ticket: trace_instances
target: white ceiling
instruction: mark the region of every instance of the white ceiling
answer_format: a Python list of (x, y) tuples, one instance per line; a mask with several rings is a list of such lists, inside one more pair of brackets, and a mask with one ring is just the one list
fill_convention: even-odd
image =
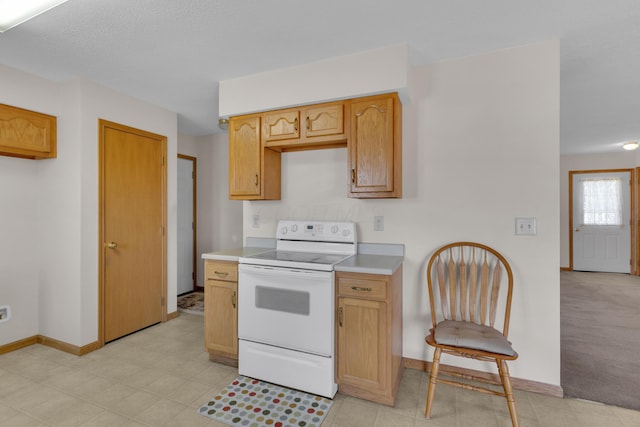
[(0, 63), (57, 81), (79, 77), (94, 81), (177, 112), (179, 116), (179, 132), (195, 136), (218, 132), (218, 81), (406, 42), (409, 47), (411, 64), (419, 65), (552, 39), (559, 39), (561, 44), (561, 152), (565, 154), (619, 151), (622, 141), (640, 138), (640, 0), (321, 0), (70, 0), (62, 5), (0, 35)]

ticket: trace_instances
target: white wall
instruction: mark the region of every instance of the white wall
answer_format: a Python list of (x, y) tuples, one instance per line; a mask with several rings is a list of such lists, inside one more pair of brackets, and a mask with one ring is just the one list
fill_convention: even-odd
[(200, 258), (203, 253), (212, 252), (242, 246), (242, 202), (228, 199), (228, 133), (207, 136), (195, 137), (184, 135), (179, 135), (178, 142), (178, 153), (197, 157), (197, 246), (196, 250), (197, 264), (197, 285), (204, 286), (204, 263)]
[[(430, 326), (424, 270), (429, 254), (439, 245), (456, 240), (472, 240), (485, 243), (504, 253), (513, 268), (515, 283), (510, 338), (521, 357), (510, 365), (513, 376), (555, 385), (560, 385), (559, 277), (559, 43), (552, 41), (439, 63), (415, 69), (411, 79), (415, 84), (410, 93), (411, 103), (403, 105), (403, 172), (404, 198), (397, 200), (360, 200), (347, 198), (347, 149), (334, 149), (282, 154), (282, 201), (244, 202), (244, 236), (274, 237), (276, 220), (283, 218), (356, 220), (361, 241), (402, 243), (406, 245), (404, 272), (404, 357), (431, 361), (432, 352), (423, 342)], [(532, 236), (514, 236), (514, 217), (537, 217), (539, 234)], [(477, 362), (444, 358), (444, 363), (478, 369)], [(373, 232), (373, 218), (376, 214), (384, 216), (385, 231)], [(252, 228), (253, 214), (260, 214), (260, 228)], [(271, 85), (283, 84), (275, 77)], [(343, 76), (337, 74), (332, 77), (339, 82)]]
[[(409, 50), (407, 45), (396, 45), (325, 60), (284, 69), (222, 81), (219, 86), (219, 115), (225, 117), (252, 112), (265, 111), (270, 109), (349, 98), (364, 93), (398, 92), (403, 102), (408, 100), (408, 86)], [(336, 74), (340, 75), (339, 79), (335, 78)]]
[(78, 346), (97, 341), (98, 299), (98, 117), (166, 136), (168, 140), (167, 182), (168, 230), (168, 312), (176, 311), (176, 182), (177, 114), (81, 80), (64, 83), (50, 82), (0, 65), (0, 86), (1, 102), (57, 116), (58, 136), (58, 158), (36, 161), (0, 157), (0, 186), (1, 194), (0, 223), (4, 229), (0, 241), (0, 305), (12, 304), (13, 319), (0, 325), (0, 345), (39, 334)]
[[(63, 196), (59, 206), (53, 207), (49, 204), (47, 192), (57, 184), (65, 182), (72, 173), (64, 173), (64, 167), (70, 164), (65, 141), (72, 133), (72, 126), (64, 120), (58, 120), (58, 159), (34, 161), (0, 156), (0, 237), (0, 305), (10, 305), (13, 317), (7, 322), (0, 324), (0, 345), (35, 335), (39, 333), (42, 303), (41, 286), (46, 290), (48, 282), (41, 284), (41, 278), (57, 274), (57, 269), (50, 272), (41, 270), (41, 260), (48, 255), (41, 239), (42, 233), (48, 233), (48, 218), (73, 201)], [(0, 65), (0, 102), (11, 105), (61, 117), (74, 114), (69, 107), (69, 100), (57, 84)], [(78, 219), (73, 217), (59, 225), (59, 232), (71, 231), (58, 244), (55, 253), (66, 252), (78, 252), (77, 234), (69, 229), (69, 223)], [(78, 319), (77, 305), (72, 302), (67, 316)], [(59, 179), (48, 181), (56, 171), (60, 171)], [(77, 284), (77, 280), (71, 272), (68, 277)], [(60, 265), (61, 270), (69, 265)], [(63, 287), (60, 292), (67, 294)]]
[(570, 234), (569, 221), (569, 171), (575, 171), (596, 170), (619, 169), (633, 169), (640, 164), (640, 152), (627, 152), (629, 151), (621, 151), (613, 153), (586, 154), (584, 155), (564, 155), (560, 157), (560, 219), (561, 223), (560, 230), (560, 266), (566, 268), (571, 265), (569, 245)]

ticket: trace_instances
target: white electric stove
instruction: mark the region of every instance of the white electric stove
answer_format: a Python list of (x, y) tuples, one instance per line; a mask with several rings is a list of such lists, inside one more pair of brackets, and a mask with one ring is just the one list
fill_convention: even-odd
[(239, 374), (332, 398), (338, 388), (335, 383), (334, 326), (335, 313), (334, 266), (357, 253), (356, 225), (352, 222), (296, 221), (283, 220), (278, 223), (276, 235), (276, 250), (239, 258), (238, 297)]

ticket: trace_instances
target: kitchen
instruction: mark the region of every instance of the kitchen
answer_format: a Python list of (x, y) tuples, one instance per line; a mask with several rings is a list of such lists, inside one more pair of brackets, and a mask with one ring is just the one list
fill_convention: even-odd
[[(86, 139), (95, 134), (94, 116), (103, 116), (126, 123), (134, 110), (140, 118), (131, 124), (169, 135), (168, 156), (175, 158), (178, 151), (211, 161), (212, 167), (198, 167), (214, 183), (199, 198), (199, 207), (212, 217), (210, 231), (217, 230), (199, 241), (200, 253), (242, 246), (247, 237), (273, 238), (279, 218), (306, 218), (357, 222), (360, 241), (406, 245), (403, 281), (404, 304), (403, 357), (427, 361), (431, 356), (423, 342), (426, 329), (426, 298), (422, 273), (427, 256), (439, 243), (464, 239), (480, 240), (504, 250), (516, 268), (516, 291), (512, 338), (522, 357), (512, 366), (512, 376), (555, 386), (559, 386), (559, 346), (557, 312), (539, 313), (537, 307), (558, 307), (558, 183), (557, 170), (558, 136), (558, 102), (558, 45), (552, 41), (473, 57), (454, 60), (410, 70), (415, 82), (403, 107), (403, 199), (361, 200), (347, 198), (347, 153), (345, 148), (284, 153), (282, 157), (282, 197), (280, 201), (239, 202), (226, 200), (226, 135), (196, 138), (178, 135), (169, 112), (121, 96), (87, 82), (78, 82), (93, 115), (81, 129)], [(56, 194), (69, 185), (83, 195), (79, 208), (70, 193), (68, 205), (49, 195), (41, 201), (52, 217), (43, 219), (43, 226), (64, 219), (63, 226), (36, 233), (23, 218), (10, 218), (17, 231), (7, 230), (9, 238), (19, 230), (27, 243), (41, 242), (42, 251), (53, 255), (40, 258), (40, 266), (52, 271), (40, 290), (52, 306), (36, 319), (24, 317), (20, 328), (11, 331), (8, 342), (38, 333), (80, 346), (95, 341), (95, 279), (96, 260), (95, 224), (80, 219), (95, 217), (92, 190), (97, 184), (92, 176), (96, 152), (74, 137), (74, 128), (63, 122), (60, 130), (68, 140), (67, 150), (82, 147), (77, 157), (61, 156), (56, 162), (42, 165), (18, 164), (2, 159), (3, 170), (12, 170), (13, 175), (24, 178), (15, 191)], [(31, 109), (64, 112), (53, 96), (43, 99), (31, 87), (43, 86), (54, 95), (60, 88), (10, 69), (1, 68), (3, 80), (13, 82), (7, 86), (7, 103), (18, 103), (27, 96)], [(169, 220), (168, 295), (175, 294), (173, 245), (175, 189), (169, 185)], [(513, 236), (513, 218), (519, 216), (537, 216), (540, 230), (535, 238)], [(24, 272), (14, 277), (26, 283), (38, 282), (29, 268), (31, 257), (17, 257)], [(61, 241), (71, 252), (83, 254), (81, 260), (69, 260), (57, 246)], [(81, 301), (57, 309), (68, 294), (81, 293)], [(497, 114), (510, 123), (497, 129), (485, 125)], [(517, 191), (520, 185), (540, 189), (535, 199)], [(19, 201), (30, 212), (38, 212), (36, 198)], [(375, 231), (373, 217), (384, 216), (384, 231)], [(522, 160), (521, 152), (535, 144), (535, 156)], [(299, 104), (299, 100), (279, 100), (273, 108)], [(175, 160), (169, 160), (169, 175), (175, 175)], [(73, 179), (79, 175), (86, 179), (81, 187)], [(175, 300), (169, 301), (168, 312), (176, 311)], [(64, 239), (66, 230), (80, 239)], [(82, 322), (65, 322), (66, 317), (79, 318)], [(63, 271), (77, 272), (71, 281)], [(31, 176), (38, 167), (43, 179)], [(38, 293), (31, 286), (21, 292)], [(253, 218), (260, 217), (255, 229)]]

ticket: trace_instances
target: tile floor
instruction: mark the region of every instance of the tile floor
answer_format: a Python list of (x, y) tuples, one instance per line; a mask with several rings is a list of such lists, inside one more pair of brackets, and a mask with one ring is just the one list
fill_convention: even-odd
[[(112, 343), (80, 358), (40, 345), (35, 345), (0, 356), (0, 426), (18, 427), (23, 426), (170, 426), (174, 427), (225, 426), (196, 413), (198, 407), (222, 389), (237, 375), (236, 369), (210, 362), (203, 348), (203, 317), (182, 313), (177, 319), (147, 329)], [(338, 394), (323, 427), (421, 426), (510, 426), (505, 399), (453, 388), (440, 383), (437, 389), (432, 420), (423, 418), (424, 399), (426, 395), (427, 374), (407, 368), (403, 378), (396, 407), (391, 408)], [(522, 426), (572, 426), (623, 427), (640, 426), (640, 412), (583, 401), (556, 398), (518, 391), (516, 397)]]

